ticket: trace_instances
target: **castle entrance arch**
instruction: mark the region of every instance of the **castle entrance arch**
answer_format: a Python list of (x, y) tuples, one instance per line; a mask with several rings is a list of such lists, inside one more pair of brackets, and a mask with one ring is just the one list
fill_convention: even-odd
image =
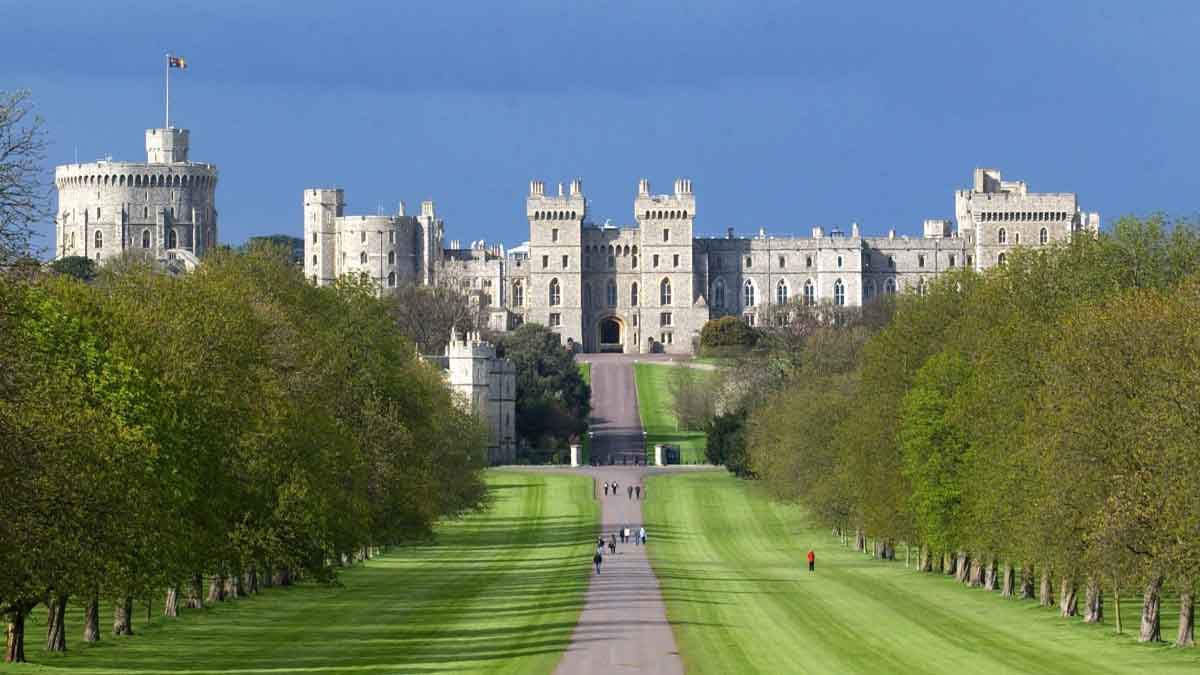
[(614, 316), (610, 316), (601, 319), (597, 325), (599, 336), (598, 344), (600, 352), (623, 352), (623, 340), (624, 326), (620, 319)]

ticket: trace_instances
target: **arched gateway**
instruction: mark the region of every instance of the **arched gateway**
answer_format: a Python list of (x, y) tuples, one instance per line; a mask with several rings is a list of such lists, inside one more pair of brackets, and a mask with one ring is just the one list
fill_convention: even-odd
[(599, 351), (604, 352), (620, 352), (624, 351), (623, 344), (623, 324), (620, 319), (614, 316), (610, 316), (602, 319), (598, 322), (599, 346)]

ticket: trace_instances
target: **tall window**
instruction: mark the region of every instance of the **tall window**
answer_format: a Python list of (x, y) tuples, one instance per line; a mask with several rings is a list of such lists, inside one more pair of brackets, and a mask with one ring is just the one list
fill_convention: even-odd
[(780, 279), (776, 288), (776, 304), (782, 305), (787, 303), (788, 299), (788, 287), (785, 280)]
[(804, 304), (807, 306), (811, 306), (815, 305), (815, 289), (812, 279), (807, 279), (804, 284), (803, 291)]
[(836, 259), (836, 264), (838, 268), (842, 268), (843, 266), (843, 256), (839, 255)]
[(725, 305), (725, 285), (723, 279), (717, 279), (714, 285), (712, 294), (713, 306), (719, 308), (723, 308)]
[(673, 267), (678, 267), (679, 265), (680, 258), (678, 254), (674, 254), (676, 255), (673, 255)]
[(553, 228), (552, 231), (552, 242), (558, 242), (559, 238), (559, 232), (558, 228)]
[(395, 252), (393, 251), (389, 251), (388, 254), (388, 264), (390, 265), (394, 265), (395, 263)]
[(557, 327), (561, 325), (561, 316), (558, 312), (554, 312), (549, 314), (549, 320), (548, 322), (550, 327)]
[(1040, 231), (1039, 236), (1039, 244), (1043, 245), (1047, 244), (1048, 240), (1048, 232), (1047, 228), (1042, 227)]
[(631, 285), (631, 306), (638, 306), (639, 298), (639, 288), (636, 282)]
[(924, 268), (925, 266), (925, 256), (922, 254), (918, 254), (918, 267), (920, 268)]
[(1020, 245), (1020, 232), (1015, 232), (1014, 235), (1014, 244), (1016, 245)]
[(660, 285), (660, 305), (665, 306), (670, 306), (672, 302), (672, 294), (671, 283), (669, 279), (663, 279)]
[(523, 285), (519, 282), (514, 282), (512, 289), (512, 302), (515, 307), (519, 307), (523, 306)]
[(149, 230), (143, 230), (142, 235), (142, 249), (149, 249), (150, 247), (151, 239)]
[(561, 292), (559, 283), (557, 279), (553, 279), (550, 283), (549, 290), (549, 305), (554, 306), (558, 306), (561, 301)]
[(663, 231), (663, 242), (669, 242), (669, 229), (664, 228)]
[(606, 302), (608, 306), (613, 307), (617, 306), (617, 288), (615, 282), (609, 279), (606, 286)]
[(367, 254), (365, 251), (360, 253), (360, 263), (362, 264), (366, 264), (368, 260)]
[(956, 258), (954, 254), (949, 254), (948, 259), (948, 267), (954, 268), (956, 264)]
[(103, 244), (103, 235), (101, 230), (96, 230), (94, 238), (94, 248), (98, 249), (102, 248)]
[(1007, 243), (1007, 233), (1005, 228), (999, 228), (997, 236), (998, 243), (1003, 244)]
[(652, 267), (657, 268), (659, 265), (659, 255), (655, 253), (652, 257)]
[(1001, 252), (998, 256), (997, 260), (998, 264), (1002, 264), (1001, 265), (1005, 264), (1006, 260), (1006, 254)]
[(548, 262), (549, 256), (547, 255), (543, 255), (542, 258), (542, 265), (543, 269), (548, 267)]
[(845, 306), (845, 287), (841, 279), (836, 279), (834, 286), (834, 302), (835, 306)]
[(744, 300), (743, 305), (748, 308), (755, 306), (755, 288), (751, 280), (746, 280), (744, 287)]
[(569, 265), (569, 255), (561, 255), (561, 264), (563, 269), (566, 269)]
[(673, 318), (671, 312), (660, 312), (660, 326), (664, 327), (668, 327), (673, 325)]
[(396, 276), (395, 272), (390, 272), (388, 276), (388, 287), (395, 287), (396, 283)]
[(167, 248), (172, 249), (177, 248), (177, 235), (174, 229), (172, 229), (167, 231)]
[(366, 241), (366, 236), (367, 236), (365, 231), (361, 231), (360, 234), (360, 243), (365, 243)]
[(896, 291), (896, 286), (894, 278), (888, 278), (885, 283), (885, 292), (889, 294), (894, 294)]
[(779, 255), (778, 258), (778, 266), (780, 269), (785, 268), (786, 262), (785, 256), (783, 255)]

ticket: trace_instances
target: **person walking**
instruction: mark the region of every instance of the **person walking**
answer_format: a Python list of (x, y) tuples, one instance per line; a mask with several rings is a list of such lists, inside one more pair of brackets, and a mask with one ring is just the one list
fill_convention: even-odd
[(610, 536), (609, 547), (610, 554), (615, 555), (616, 548), (617, 542), (616, 534), (615, 533)]
[(601, 570), (601, 566), (603, 559), (602, 553), (602, 549), (597, 549), (593, 557), (593, 561), (595, 568), (595, 572), (598, 576)]
[(614, 496), (617, 494), (618, 486), (617, 482), (614, 481), (612, 484), (612, 492)]
[(634, 490), (633, 486), (627, 486), (627, 494), (629, 499), (632, 500), (633, 496), (633, 492)]
[(645, 545), (646, 539), (646, 531), (643, 525), (642, 527), (639, 528), (638, 536), (639, 544), (641, 545)]
[(606, 480), (603, 485), (604, 491), (604, 495), (608, 497), (609, 489), (609, 484)]
[(811, 573), (815, 570), (815, 554), (813, 550), (809, 550), (807, 554), (807, 558), (808, 568)]
[(639, 485), (634, 488), (638, 499), (640, 500), (641, 498), (642, 491), (642, 487)]

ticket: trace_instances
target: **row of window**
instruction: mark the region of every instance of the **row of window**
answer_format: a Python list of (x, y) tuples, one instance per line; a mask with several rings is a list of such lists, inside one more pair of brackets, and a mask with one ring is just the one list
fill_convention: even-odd
[[(1002, 244), (1008, 243), (1007, 229), (1002, 227), (997, 230), (997, 243)], [(1044, 227), (1039, 230), (1039, 244), (1044, 245), (1048, 243), (1048, 229)], [(1020, 245), (1020, 232), (1013, 232), (1013, 245)]]
[[(723, 279), (717, 279), (713, 285), (711, 296), (712, 307), (726, 308), (726, 287)], [(757, 286), (753, 280), (746, 280), (743, 286), (743, 307), (748, 308), (756, 306), (757, 300)], [(780, 279), (775, 288), (775, 302), (780, 305), (788, 303), (790, 297), (790, 287), (786, 280)], [(816, 305), (815, 286), (810, 278), (804, 282), (802, 290), (802, 303), (807, 306)], [(845, 284), (840, 278), (834, 282), (834, 305), (845, 306)], [(868, 299), (874, 296), (875, 287), (873, 280), (867, 280), (864, 285), (864, 297)], [(896, 283), (894, 279), (887, 278), (884, 284), (884, 293), (896, 293)]]
[[(561, 286), (558, 279), (551, 279), (548, 290), (548, 302), (550, 306), (559, 306), (561, 302)], [(663, 279), (660, 283), (660, 306), (671, 306), (673, 297), (671, 280)], [(606, 304), (611, 307), (616, 307), (618, 294), (615, 282), (611, 280), (606, 285), (605, 294)], [(523, 289), (520, 282), (514, 282), (512, 289), (513, 305), (518, 307), (523, 305)], [(630, 288), (630, 306), (639, 306), (639, 286), (635, 281)], [(591, 285), (585, 283), (583, 290), (583, 305), (586, 309), (592, 305)]]
[(573, 220), (577, 219), (577, 215), (576, 211), (570, 210), (571, 211), (564, 210), (562, 211), (536, 211), (533, 215), (533, 220)]
[(688, 218), (688, 211), (684, 210), (646, 210), (644, 213), (644, 220), (656, 219), (660, 220), (669, 219), (684, 219)]
[[(141, 245), (143, 249), (148, 249), (151, 247), (152, 237), (150, 229), (144, 229), (141, 234)], [(173, 230), (168, 229), (166, 234), (167, 242), (167, 248), (172, 249), (177, 248), (177, 233)], [(102, 249), (104, 241), (103, 231), (97, 229), (94, 234), (93, 245), (93, 249)], [(71, 232), (67, 242), (63, 242), (70, 248), (75, 248), (76, 244), (76, 232)]]
[(57, 184), (59, 188), (74, 186), (94, 186), (139, 187), (210, 187), (215, 179), (209, 176), (169, 175), (157, 174), (159, 175), (92, 175), (63, 178), (58, 180)]
[(1067, 220), (1071, 215), (1067, 212), (1033, 212), (987, 211), (978, 213), (982, 222), (1038, 222)]

